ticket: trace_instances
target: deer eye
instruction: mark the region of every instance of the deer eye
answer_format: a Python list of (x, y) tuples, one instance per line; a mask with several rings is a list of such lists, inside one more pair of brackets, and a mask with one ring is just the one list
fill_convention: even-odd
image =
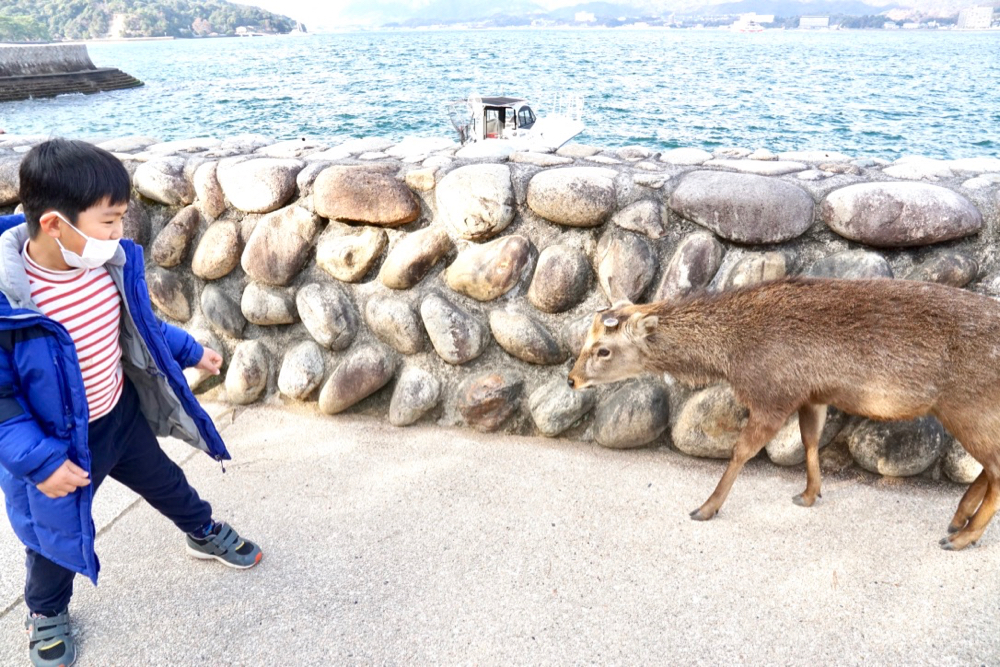
[(609, 349), (605, 348), (599, 348), (597, 351), (597, 356), (600, 357), (604, 358), (609, 357), (611, 353)]

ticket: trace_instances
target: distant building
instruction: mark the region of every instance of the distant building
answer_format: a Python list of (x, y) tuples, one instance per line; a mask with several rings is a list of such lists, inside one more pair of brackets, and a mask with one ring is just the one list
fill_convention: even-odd
[(883, 24), (883, 29), (888, 30), (898, 30), (899, 26), (896, 22), (888, 21)]
[(583, 23), (596, 22), (596, 15), (593, 13), (580, 11), (582, 12), (576, 12), (574, 19), (577, 22)]
[(761, 15), (754, 13), (746, 13), (740, 15), (738, 19), (730, 27), (731, 30), (743, 32), (758, 32), (763, 30), (762, 24), (769, 24), (774, 22), (774, 15)]
[(989, 29), (993, 20), (994, 10), (993, 6), (975, 6), (960, 11), (957, 26), (958, 29)]
[(918, 22), (905, 22), (902, 27), (905, 30), (912, 30), (921, 28), (921, 24)]
[(827, 16), (822, 17), (812, 16), (804, 16), (800, 18), (799, 25), (799, 29), (825, 29), (829, 28), (829, 17)]

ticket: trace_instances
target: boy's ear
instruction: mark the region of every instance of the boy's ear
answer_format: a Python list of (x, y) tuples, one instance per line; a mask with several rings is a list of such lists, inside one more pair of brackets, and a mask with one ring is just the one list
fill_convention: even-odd
[(60, 217), (53, 211), (47, 211), (40, 216), (39, 223), (40, 233), (55, 238), (60, 238), (62, 230)]

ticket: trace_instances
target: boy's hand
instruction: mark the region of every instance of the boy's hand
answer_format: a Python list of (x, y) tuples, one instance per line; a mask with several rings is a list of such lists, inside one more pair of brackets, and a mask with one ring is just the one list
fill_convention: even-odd
[(219, 374), (223, 362), (223, 358), (220, 354), (205, 346), (203, 356), (199, 363), (195, 367), (195, 368), (207, 371), (215, 375)]
[(60, 498), (68, 495), (80, 487), (89, 485), (91, 481), (86, 471), (67, 459), (63, 464), (44, 481), (36, 486), (48, 498)]

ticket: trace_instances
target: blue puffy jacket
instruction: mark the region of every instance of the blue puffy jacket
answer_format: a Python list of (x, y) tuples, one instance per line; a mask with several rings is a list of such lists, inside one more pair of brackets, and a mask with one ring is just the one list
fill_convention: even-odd
[[(0, 457), (0, 482), (12, 528), (24, 544), (55, 563), (87, 576), (96, 584), (100, 565), (94, 550), (95, 529), (91, 513), (93, 490), (89, 485), (59, 499), (48, 498), (35, 487), (47, 478), (68, 458), (89, 472), (91, 460), (88, 442), (89, 411), (75, 347), (65, 327), (41, 313), (30, 298), (30, 288), (20, 252), (29, 236), (23, 215), (0, 216)], [(128, 240), (121, 240), (117, 254), (105, 265), (124, 299), (120, 338), (123, 368), (139, 394), (143, 415), (158, 436), (172, 436), (183, 440), (221, 461), (231, 458), (214, 425), (191, 392), (180, 369), (198, 364), (204, 350), (186, 331), (157, 320), (152, 310), (145, 281), (142, 248)]]

